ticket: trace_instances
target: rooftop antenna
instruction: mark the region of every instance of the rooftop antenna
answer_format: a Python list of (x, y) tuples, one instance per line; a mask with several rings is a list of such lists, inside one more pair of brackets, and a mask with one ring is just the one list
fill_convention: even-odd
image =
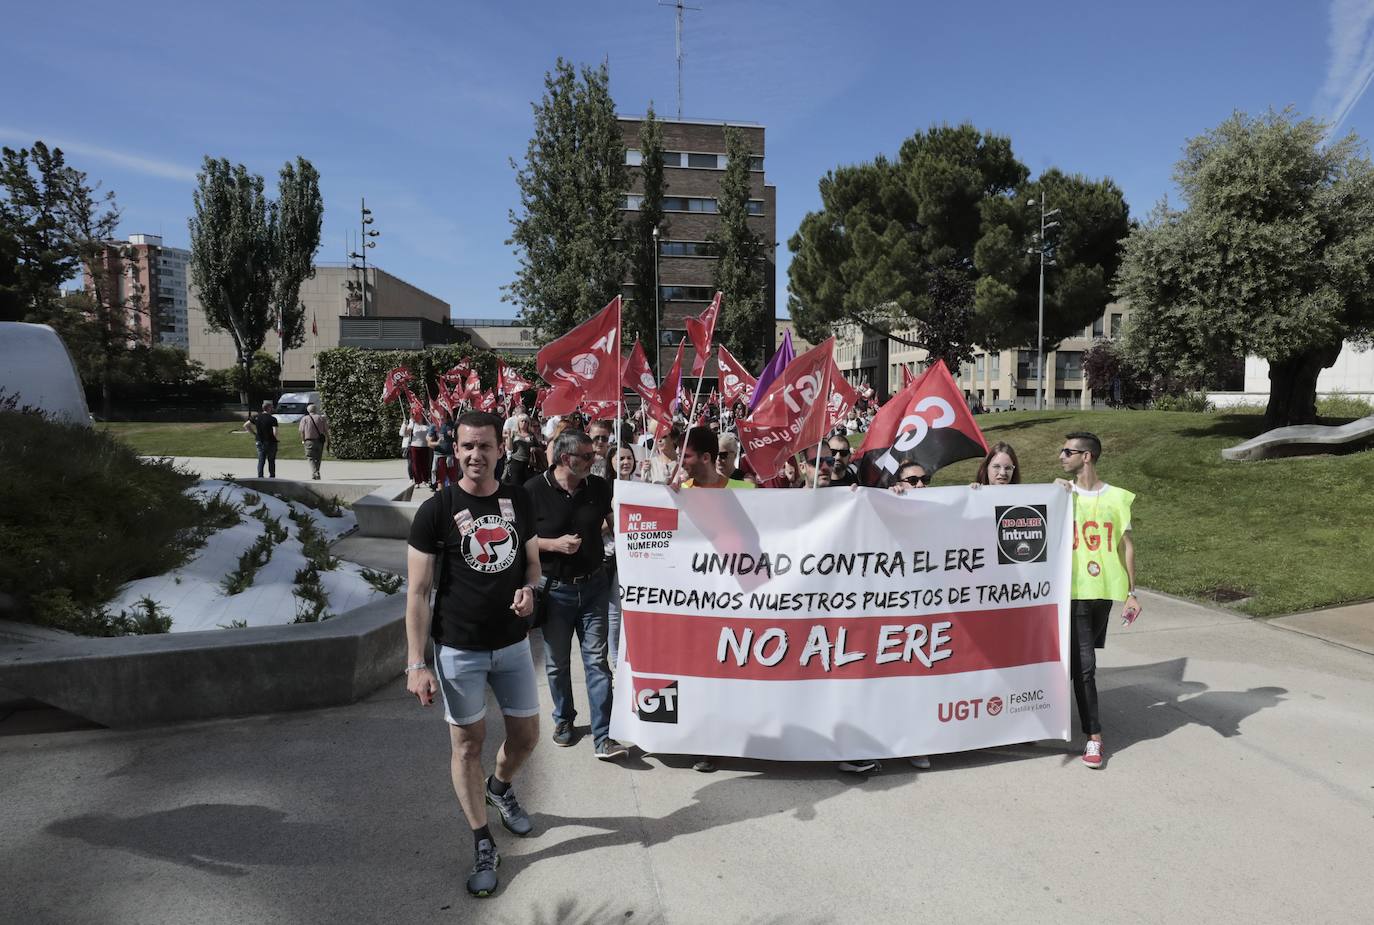
[(684, 57), (682, 39), (684, 16), (684, 10), (701, 11), (700, 7), (687, 6), (680, 0), (669, 2), (658, 0), (658, 6), (674, 7), (676, 11), (676, 49), (677, 71), (677, 119), (681, 122), (683, 105), (683, 61)]

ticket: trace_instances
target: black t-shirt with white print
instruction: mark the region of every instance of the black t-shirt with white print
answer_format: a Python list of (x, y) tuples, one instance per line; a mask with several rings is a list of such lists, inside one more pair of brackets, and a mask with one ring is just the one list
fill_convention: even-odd
[(511, 611), (514, 594), (526, 581), (525, 543), (536, 534), (529, 500), (518, 487), (502, 484), (486, 498), (469, 494), (455, 483), (423, 503), (415, 515), (408, 544), (421, 552), (443, 556), (443, 565), (436, 564), (436, 581), (440, 581), (438, 603), (432, 622), (432, 637), (442, 645), (460, 649), (491, 651), (517, 643), (528, 635), (528, 622)]

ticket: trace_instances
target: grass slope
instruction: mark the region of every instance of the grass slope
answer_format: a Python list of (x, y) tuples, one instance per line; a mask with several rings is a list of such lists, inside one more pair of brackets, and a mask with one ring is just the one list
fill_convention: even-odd
[[(186, 423), (107, 422), (96, 426), (114, 435), (143, 455), (162, 456), (241, 458), (258, 458), (253, 435), (243, 431), (241, 422)], [(295, 424), (279, 425), (278, 459), (305, 459)]]
[[(1236, 609), (1256, 616), (1271, 616), (1374, 597), (1374, 535), (1363, 528), (1374, 521), (1374, 452), (1241, 463), (1223, 461), (1219, 451), (1263, 432), (1263, 418), (1250, 414), (1119, 411), (1083, 412), (1046, 411), (984, 415), (977, 418), (989, 443), (1002, 440), (1014, 445), (1020, 460), (1023, 481), (1046, 481), (1061, 474), (1056, 455), (1066, 432), (1094, 431), (1105, 443), (1099, 476), (1136, 493), (1133, 520), (1140, 585), (1151, 589), (1212, 601), (1245, 596)], [(973, 479), (979, 461), (966, 459), (939, 472), (936, 485), (965, 484)]]

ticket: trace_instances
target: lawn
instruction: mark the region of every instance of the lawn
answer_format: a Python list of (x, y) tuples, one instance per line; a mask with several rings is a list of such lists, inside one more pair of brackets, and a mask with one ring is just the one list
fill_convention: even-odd
[[(1113, 411), (1091, 412), (1047, 411), (981, 415), (976, 418), (990, 444), (1001, 439), (1016, 447), (1024, 481), (1046, 481), (1061, 474), (1056, 454), (1067, 432), (1085, 430), (1098, 434), (1104, 445), (1099, 477), (1136, 493), (1133, 520), (1139, 582), (1145, 588), (1216, 602), (1234, 601), (1237, 610), (1257, 616), (1271, 616), (1374, 597), (1374, 535), (1363, 530), (1374, 521), (1374, 452), (1241, 463), (1222, 461), (1219, 451), (1263, 432), (1262, 416), (1250, 414)], [(943, 469), (934, 480), (938, 486), (971, 482), (979, 461), (966, 460)]]
[[(1095, 431), (1105, 443), (1100, 476), (1138, 494), (1133, 511), (1139, 581), (1143, 587), (1209, 601), (1232, 602), (1238, 610), (1257, 616), (1271, 616), (1374, 597), (1374, 534), (1362, 530), (1374, 522), (1374, 452), (1247, 463), (1223, 462), (1219, 451), (1260, 433), (1263, 417), (1253, 414), (1116, 411), (1089, 412), (1047, 411), (981, 415), (977, 419), (990, 443), (1002, 439), (1017, 448), (1024, 481), (1047, 481), (1060, 474), (1056, 454), (1065, 433), (1077, 430)], [(252, 437), (227, 422), (210, 424), (136, 423), (102, 425), (146, 455), (256, 457)], [(976, 471), (977, 460), (965, 460), (938, 473), (936, 485), (968, 484)], [(302, 459), (300, 441), (282, 440), (280, 458)]]
[[(156, 456), (247, 458), (257, 459), (257, 452), (253, 436), (242, 429), (241, 422), (224, 421), (208, 423), (168, 423), (110, 422), (97, 425), (132, 446), (141, 455)], [(296, 424), (279, 426), (279, 459), (304, 459), (304, 449), (296, 435)]]

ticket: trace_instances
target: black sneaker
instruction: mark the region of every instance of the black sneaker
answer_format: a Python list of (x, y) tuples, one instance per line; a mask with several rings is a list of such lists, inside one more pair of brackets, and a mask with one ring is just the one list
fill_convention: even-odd
[(611, 738), (607, 738), (597, 745), (595, 749), (595, 757), (601, 760), (610, 760), (623, 757), (628, 755), (628, 749), (618, 741)]
[(572, 721), (560, 721), (556, 723), (552, 738), (555, 744), (561, 747), (567, 747), (573, 745), (575, 737)]
[(501, 859), (494, 842), (488, 839), (482, 839), (478, 844), (473, 868), (466, 882), (467, 889), (471, 895), (478, 897), (487, 897), (495, 892), (499, 883), (496, 871)]
[(528, 836), (532, 830), (532, 822), (515, 797), (512, 787), (508, 786), (505, 794), (497, 795), (491, 789), (491, 778), (488, 778), (485, 790), (486, 803), (497, 810), (506, 829), (520, 837)]

